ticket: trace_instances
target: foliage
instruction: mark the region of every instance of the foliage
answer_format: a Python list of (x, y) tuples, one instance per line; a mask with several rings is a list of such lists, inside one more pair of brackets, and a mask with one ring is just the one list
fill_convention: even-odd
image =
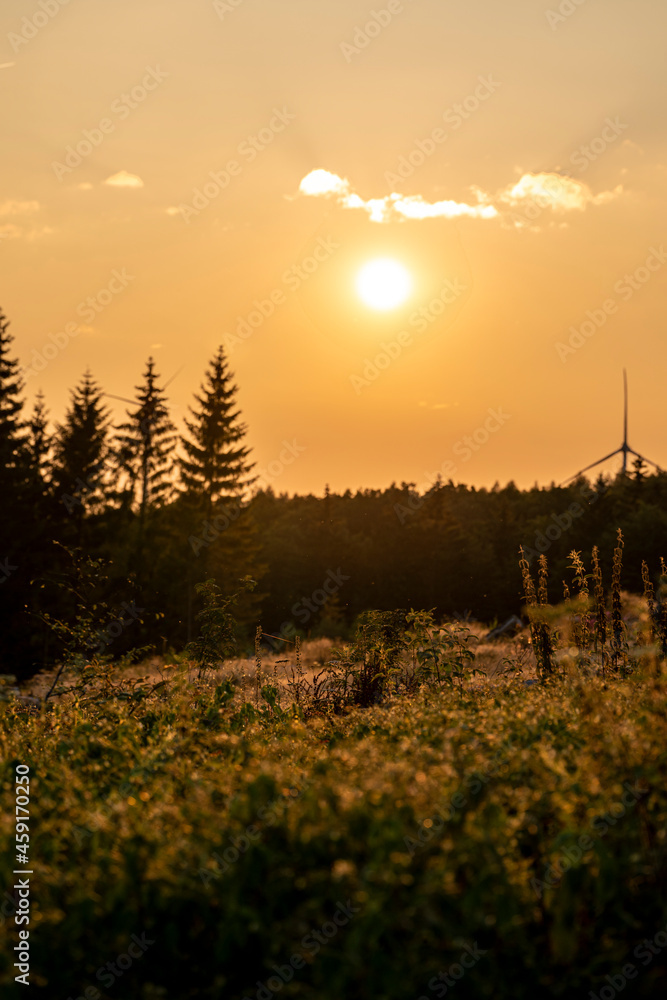
[[(0, 857), (4, 873), (14, 869), (14, 765), (21, 762), (31, 767), (31, 857), (35, 866), (30, 942), (35, 997), (80, 996), (91, 985), (111, 999), (119, 988), (102, 989), (95, 972), (127, 950), (132, 934), (147, 936), (147, 951), (123, 973), (122, 996), (249, 999), (297, 954), (305, 959), (280, 994), (309, 1000), (433, 997), (430, 979), (459, 961), (466, 946), (479, 949), (479, 960), (456, 982), (457, 997), (522, 999), (595, 995), (629, 961), (638, 968), (633, 997), (663, 996), (667, 981), (661, 956), (640, 963), (635, 950), (664, 929), (667, 864), (667, 677), (663, 671), (587, 681), (550, 679), (543, 685), (466, 688), (460, 698), (449, 687), (425, 686), (416, 695), (309, 720), (238, 703), (232, 684), (211, 678), (192, 682), (184, 665), (167, 670), (165, 682), (140, 700), (59, 701), (35, 712), (0, 702)], [(0, 959), (0, 985), (7, 1000), (24, 995), (14, 981), (12, 909), (8, 903)], [(331, 922), (340, 902), (352, 915), (339, 927)]]
[(76, 525), (76, 542), (81, 545), (83, 525), (86, 515), (99, 512), (104, 508), (110, 485), (109, 467), (110, 451), (109, 439), (110, 415), (108, 409), (102, 405), (103, 393), (88, 370), (79, 384), (70, 394), (70, 404), (63, 424), (56, 427), (53, 448), (54, 454), (50, 476), (53, 491), (63, 506), (65, 518), (69, 515)]
[(235, 399), (238, 388), (232, 381), (223, 350), (219, 348), (207, 371), (205, 384), (200, 387), (200, 395), (196, 395), (197, 409), (190, 408), (191, 419), (185, 421), (188, 435), (180, 439), (185, 455), (180, 464), (182, 480), (188, 492), (203, 501), (205, 516), (210, 517), (217, 502), (242, 495), (249, 484), (248, 474), (252, 467), (248, 460), (250, 452), (242, 443), (247, 429), (239, 420), (240, 414), (235, 408)]
[[(201, 624), (199, 636), (186, 646), (186, 653), (194, 659), (199, 669), (199, 678), (203, 677), (206, 671), (219, 664), (225, 658), (232, 654), (236, 645), (236, 621), (228, 609), (238, 601), (238, 593), (225, 598), (214, 580), (209, 580), (195, 587), (203, 602), (202, 610), (196, 615)], [(248, 577), (241, 581), (244, 590), (253, 590), (257, 583)]]

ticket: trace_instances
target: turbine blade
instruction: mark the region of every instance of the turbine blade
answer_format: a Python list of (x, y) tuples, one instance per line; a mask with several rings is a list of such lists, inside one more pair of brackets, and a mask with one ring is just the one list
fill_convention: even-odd
[(661, 472), (665, 471), (660, 467), (660, 466), (634, 450), (634, 449), (628, 447), (628, 451), (646, 463), (653, 466)]
[(623, 447), (620, 447), (608, 455), (592, 463), (564, 481), (560, 484), (561, 486), (577, 478), (585, 472), (599, 465), (623, 451)]
[(136, 405), (136, 400), (132, 400), (112, 394), (108, 393), (103, 393), (104, 396), (129, 403), (131, 405)]

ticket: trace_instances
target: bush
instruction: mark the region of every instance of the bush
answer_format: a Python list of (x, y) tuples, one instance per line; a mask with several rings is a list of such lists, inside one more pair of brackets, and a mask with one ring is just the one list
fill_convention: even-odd
[[(664, 674), (586, 681), (554, 679), (533, 687), (423, 688), (416, 695), (305, 721), (264, 701), (264, 709), (239, 705), (232, 686), (212, 679), (192, 683), (177, 669), (173, 680), (138, 701), (57, 701), (33, 714), (0, 702), (1, 856), (7, 891), (14, 880), (14, 766), (20, 762), (31, 767), (32, 912), (30, 942), (34, 996), (76, 998), (93, 986), (106, 998), (285, 998), (414, 1000), (444, 995), (437, 975), (451, 975), (458, 998), (568, 997), (597, 992), (630, 961), (640, 971), (632, 986), (634, 997), (661, 996), (666, 985), (664, 956), (637, 957), (637, 949), (665, 929), (665, 831), (667, 827), (667, 680)], [(23, 995), (12, 967), (16, 931), (5, 895), (0, 981), (7, 1000)], [(143, 943), (127, 970), (116, 964), (135, 936)], [(106, 963), (123, 973), (115, 982)]]

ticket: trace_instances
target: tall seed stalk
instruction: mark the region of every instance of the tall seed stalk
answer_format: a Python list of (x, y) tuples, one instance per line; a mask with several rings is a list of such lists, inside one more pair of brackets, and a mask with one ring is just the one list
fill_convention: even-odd
[(604, 659), (607, 634), (606, 605), (598, 547), (594, 546), (592, 552), (593, 574), (595, 602), (595, 640), (594, 647), (596, 652), (600, 652), (604, 670)]
[(261, 691), (262, 669), (261, 646), (262, 628), (260, 624), (256, 629), (255, 638), (255, 683), (256, 707), (259, 708), (260, 695)]
[(570, 567), (574, 572), (574, 581), (581, 604), (586, 606), (586, 610), (582, 612), (572, 630), (572, 637), (575, 644), (584, 656), (585, 661), (589, 662), (587, 655), (590, 648), (590, 630), (588, 614), (589, 590), (587, 573), (579, 551), (573, 550), (568, 554), (572, 561)]
[(548, 605), (547, 581), (548, 573), (547, 559), (544, 554), (540, 555), (538, 575), (538, 588), (537, 593), (530, 571), (530, 567), (522, 546), (520, 546), (520, 566), (524, 588), (524, 595), (529, 614), (532, 641), (538, 673), (542, 679), (554, 672), (553, 654), (555, 646), (548, 623), (543, 618), (537, 609)]
[(622, 616), (621, 593), (621, 580), (624, 543), (623, 539), (622, 530), (617, 528), (617, 543), (614, 551), (612, 577), (612, 610), (611, 614), (612, 642), (612, 666), (617, 671), (622, 655), (625, 665), (627, 665), (627, 643), (625, 637), (625, 628)]

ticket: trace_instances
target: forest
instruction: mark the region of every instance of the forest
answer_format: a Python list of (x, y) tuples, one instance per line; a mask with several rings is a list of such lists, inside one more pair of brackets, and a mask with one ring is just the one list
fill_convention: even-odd
[[(19, 358), (15, 357), (8, 319), (0, 312), (0, 505), (0, 633), (2, 637), (0, 672), (24, 679), (54, 666), (63, 655), (63, 643), (81, 614), (95, 615), (82, 640), (112, 659), (132, 653), (180, 651), (195, 636), (200, 602), (197, 586), (210, 579), (233, 601), (239, 650), (251, 649), (258, 624), (274, 651), (296, 636), (348, 638), (359, 615), (367, 610), (428, 609), (440, 620), (462, 619), (493, 623), (522, 612), (523, 595), (518, 549), (522, 546), (531, 565), (548, 553), (552, 602), (561, 600), (573, 550), (588, 555), (597, 544), (605, 577), (609, 575), (617, 529), (621, 527), (625, 541), (623, 587), (642, 592), (641, 563), (645, 558), (656, 581), (667, 546), (667, 473), (648, 474), (639, 461), (630, 474), (520, 490), (513, 482), (487, 489), (436, 479), (429, 490), (420, 494), (413, 483), (314, 496), (276, 493), (270, 472), (257, 474), (236, 400), (238, 390), (222, 347), (211, 360), (181, 432), (170, 419), (168, 398), (153, 360), (149, 358), (123, 422), (113, 424), (104, 389), (88, 371), (73, 388), (63, 422), (53, 424), (41, 393), (29, 407)], [(286, 442), (280, 461), (287, 464), (299, 453), (299, 442)]]

